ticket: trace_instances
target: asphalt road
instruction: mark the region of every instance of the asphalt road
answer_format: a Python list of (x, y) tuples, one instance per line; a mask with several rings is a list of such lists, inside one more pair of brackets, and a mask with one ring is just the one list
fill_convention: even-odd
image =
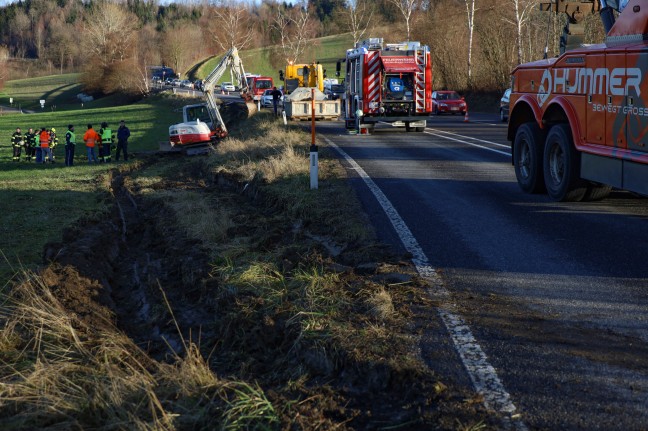
[[(452, 383), (480, 392), (485, 404), (502, 420), (502, 428), (521, 429), (648, 430), (648, 199), (617, 191), (604, 201), (585, 203), (554, 203), (545, 195), (525, 195), (516, 184), (505, 127), (494, 114), (472, 114), (468, 124), (459, 116), (430, 117), (424, 133), (409, 133), (384, 124), (371, 135), (349, 135), (341, 122), (317, 122), (317, 134), (338, 146), (348, 157), (345, 162), (359, 195), (380, 236), (405, 251), (420, 250), (419, 265), (430, 270), (431, 294), (439, 297), (440, 310), (450, 310), (451, 318), (440, 313), (437, 333), (426, 334), (423, 351), (430, 366)], [(471, 340), (467, 349), (457, 338)], [(385, 195), (376, 199), (376, 189)]]

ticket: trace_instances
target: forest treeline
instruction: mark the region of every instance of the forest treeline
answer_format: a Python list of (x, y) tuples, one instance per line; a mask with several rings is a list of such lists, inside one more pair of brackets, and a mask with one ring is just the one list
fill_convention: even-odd
[[(291, 59), (298, 58), (310, 39), (342, 33), (351, 33), (355, 41), (368, 37), (382, 37), (387, 41), (418, 40), (430, 46), (432, 52), (435, 87), (463, 90), (499, 90), (509, 85), (510, 71), (516, 64), (542, 58), (546, 47), (550, 55), (556, 55), (565, 19), (540, 10), (538, 0), (314, 0), (291, 3), (272, 0), (252, 1), (224, 0), (162, 4), (155, 0), (95, 1), (67, 0), (24, 0), (0, 8), (0, 70), (0, 80), (76, 71), (82, 73), (82, 80), (87, 92), (108, 94), (117, 91), (140, 94), (148, 92), (146, 76), (147, 66), (165, 64), (182, 73), (199, 60), (222, 53), (232, 46), (242, 49), (275, 46), (271, 59), (276, 67)], [(586, 27), (586, 42), (597, 42), (603, 38), (597, 16), (593, 16)]]

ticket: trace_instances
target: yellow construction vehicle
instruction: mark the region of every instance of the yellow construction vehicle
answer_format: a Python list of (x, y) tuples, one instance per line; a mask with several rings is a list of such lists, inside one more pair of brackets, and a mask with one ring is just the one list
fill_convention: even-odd
[(286, 65), (285, 71), (279, 70), (280, 80), (284, 82), (284, 94), (289, 94), (299, 87), (312, 87), (317, 88), (323, 92), (324, 88), (325, 71), (320, 63), (303, 64), (294, 64), (291, 62)]

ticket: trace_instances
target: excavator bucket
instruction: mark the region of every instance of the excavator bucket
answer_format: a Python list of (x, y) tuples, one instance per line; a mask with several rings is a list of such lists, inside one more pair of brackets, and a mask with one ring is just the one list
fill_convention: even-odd
[(257, 107), (255, 103), (251, 101), (236, 101), (234, 102), (225, 102), (220, 107), (220, 113), (227, 128), (229, 129), (233, 126), (241, 122), (246, 120), (257, 113)]

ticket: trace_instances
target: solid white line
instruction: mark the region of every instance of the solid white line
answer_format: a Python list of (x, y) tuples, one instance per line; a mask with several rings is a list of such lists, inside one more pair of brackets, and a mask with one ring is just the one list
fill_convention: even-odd
[(486, 355), (475, 339), (470, 329), (456, 310), (456, 305), (450, 302), (450, 294), (443, 284), (441, 279), (435, 269), (431, 266), (427, 257), (408, 227), (384, 193), (358, 163), (328, 138), (320, 135), (323, 140), (340, 154), (364, 182), (373, 194), (389, 219), (405, 247), (413, 256), (412, 260), (419, 274), (429, 282), (431, 286), (429, 293), (440, 300), (441, 305), (438, 310), (439, 314), (447, 329), (464, 366), (476, 391), (483, 395), (485, 408), (495, 411), (502, 415), (503, 424), (506, 429), (514, 429), (518, 431), (527, 431), (527, 427), (522, 421), (519, 414), (515, 413), (516, 409), (495, 370), (489, 363)]
[(462, 143), (471, 146), (483, 149), (510, 157), (511, 153), (502, 151), (482, 145), (475, 144), (467, 141), (435, 133), (430, 132), (426, 130), (424, 133), (434, 136), (453, 141)]
[(497, 146), (506, 148), (510, 148), (510, 145), (506, 144), (496, 143), (498, 142), (484, 140), (477, 138), (469, 136), (462, 135), (457, 133), (433, 128), (427, 128), (437, 133), (443, 133), (459, 137), (489, 144)]

